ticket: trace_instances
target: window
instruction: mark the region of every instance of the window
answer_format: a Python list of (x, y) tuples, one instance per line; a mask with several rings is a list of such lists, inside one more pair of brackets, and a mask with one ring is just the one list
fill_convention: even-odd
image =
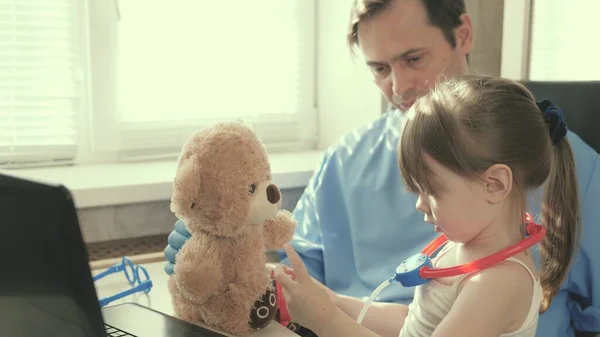
[(0, 168), (8, 168), (71, 163), (76, 155), (78, 148), (80, 133), (80, 120), (82, 108), (85, 104), (83, 68), (84, 59), (80, 17), (82, 8), (79, 0), (6, 0), (0, 4)]
[[(97, 74), (110, 81), (111, 86), (101, 85), (110, 91), (99, 93), (105, 99), (113, 101), (112, 108), (94, 112), (93, 125), (95, 136), (91, 149), (117, 152), (121, 160), (144, 160), (158, 158), (171, 158), (178, 155), (183, 144), (192, 133), (220, 121), (239, 119), (252, 126), (270, 151), (309, 149), (316, 143), (315, 70), (315, 0), (204, 1), (192, 0), (119, 0), (114, 22), (107, 23), (116, 27), (111, 51), (104, 51), (112, 62), (110, 74)], [(96, 34), (106, 34), (110, 29), (97, 29)], [(92, 39), (102, 37), (92, 33)], [(92, 57), (105, 57), (93, 53)]]
[(554, 0), (534, 0), (531, 19), (531, 29), (529, 75), (529, 80), (600, 80), (600, 69), (597, 65), (597, 59), (600, 52), (600, 46), (597, 42), (599, 31), (597, 21), (597, 14), (600, 10), (600, 2), (596, 0), (580, 0), (576, 1)]
[(313, 149), (317, 141), (315, 0), (202, 1), (194, 0), (117, 0), (95, 1), (71, 0), (6, 0), (0, 6), (0, 168), (8, 168), (168, 158), (175, 158), (186, 140), (196, 131), (220, 121), (243, 120), (254, 129), (271, 152)]

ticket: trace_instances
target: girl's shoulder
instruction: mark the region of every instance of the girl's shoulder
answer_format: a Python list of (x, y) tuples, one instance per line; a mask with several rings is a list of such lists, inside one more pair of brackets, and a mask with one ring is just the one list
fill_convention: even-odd
[(530, 254), (521, 253), (482, 271), (468, 275), (463, 279), (457, 289), (457, 298), (461, 296), (463, 289), (469, 288), (468, 296), (479, 296), (486, 299), (488, 304), (501, 303), (508, 309), (502, 317), (507, 325), (507, 331), (516, 331), (525, 323), (530, 320), (532, 315), (536, 314), (539, 310), (543, 296), (538, 271)]
[[(458, 291), (460, 292), (467, 282), (478, 282), (492, 277), (498, 281), (499, 290), (506, 288), (512, 292), (520, 289), (531, 292), (539, 281), (539, 273), (530, 253), (523, 252), (516, 255), (480, 271), (466, 275), (460, 280), (461, 285), (458, 285)], [(516, 283), (523, 286), (516, 289), (510, 284)]]

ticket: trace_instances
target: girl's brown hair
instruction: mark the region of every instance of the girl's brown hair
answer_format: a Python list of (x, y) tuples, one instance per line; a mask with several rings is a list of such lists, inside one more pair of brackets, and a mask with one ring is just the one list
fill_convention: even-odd
[(419, 99), (407, 113), (398, 147), (399, 165), (402, 177), (408, 190), (417, 194), (423, 192), (435, 194), (436, 187), (424, 159), (425, 154), (463, 177), (476, 179), (492, 165), (502, 163), (511, 168), (513, 176), (513, 190), (517, 190), (521, 205), (525, 209), (526, 194), (545, 184), (545, 188), (541, 211), (541, 222), (548, 232), (541, 244), (541, 266), (540, 277), (545, 296), (539, 311), (545, 312), (566, 276), (578, 242), (580, 226), (578, 187), (572, 150), (566, 137), (553, 141), (550, 136), (549, 122), (537, 104), (532, 94), (523, 84), (507, 79), (474, 75), (465, 75), (441, 82), (425, 96)]

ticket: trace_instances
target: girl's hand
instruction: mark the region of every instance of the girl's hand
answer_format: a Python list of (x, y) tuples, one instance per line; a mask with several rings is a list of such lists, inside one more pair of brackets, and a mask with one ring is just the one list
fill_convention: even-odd
[(284, 288), (284, 296), (293, 321), (313, 331), (317, 328), (326, 325), (335, 314), (338, 309), (331, 297), (336, 295), (332, 292), (327, 290), (325, 286), (321, 285), (309, 275), (301, 259), (290, 245), (286, 245), (284, 249), (292, 266), (295, 279), (284, 271), (276, 271), (275, 278)]
[[(340, 295), (335, 292), (327, 287), (323, 284), (311, 276), (311, 280), (316, 284), (325, 290), (328, 294), (330, 298), (335, 305), (338, 306), (340, 299)], [(276, 267), (280, 269), (282, 268), (284, 273), (291, 277), (293, 281), (297, 279), (296, 278), (293, 269), (288, 267), (288, 266), (283, 265), (282, 267)], [(273, 268), (273, 271), (278, 270), (275, 268)]]

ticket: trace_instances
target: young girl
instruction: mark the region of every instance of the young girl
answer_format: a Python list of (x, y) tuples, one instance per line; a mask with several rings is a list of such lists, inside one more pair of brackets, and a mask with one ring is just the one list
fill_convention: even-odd
[(418, 195), (416, 207), (435, 230), (446, 235), (449, 241), (433, 261), (435, 267), (451, 267), (485, 257), (518, 243), (524, 238), (523, 218), (528, 194), (545, 185), (541, 221), (548, 233), (539, 246), (541, 253), (541, 268), (538, 273), (530, 251), (526, 251), (479, 272), (446, 279), (436, 279), (416, 288), (413, 302), (408, 307), (398, 304), (378, 303), (372, 304), (361, 325), (355, 322), (364, 303), (360, 300), (335, 294), (310, 277), (297, 254), (290, 248), (285, 248), (295, 273), (295, 280), (280, 272), (275, 277), (283, 286), (293, 321), (311, 330), (320, 337), (335, 336), (368, 336), (435, 337), (460, 336), (464, 337), (535, 336), (538, 315), (547, 309), (567, 274), (579, 234), (579, 211), (576, 175), (572, 152), (566, 136), (566, 124), (558, 107), (548, 101), (536, 103), (531, 93), (519, 83), (504, 79), (470, 75), (444, 81), (417, 102), (407, 113), (398, 147), (399, 164), (401, 175), (408, 190)]

